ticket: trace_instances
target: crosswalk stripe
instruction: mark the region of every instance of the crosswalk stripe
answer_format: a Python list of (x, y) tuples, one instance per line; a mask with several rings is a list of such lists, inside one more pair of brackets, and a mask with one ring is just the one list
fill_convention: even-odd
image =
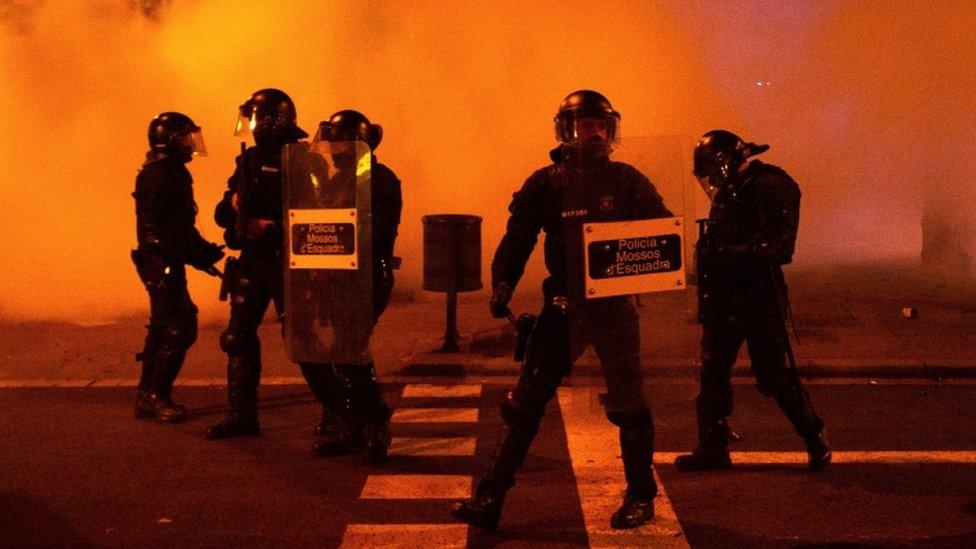
[[(933, 450), (929, 451), (833, 451), (832, 463), (868, 464), (872, 463), (885, 464), (924, 464), (933, 463), (956, 464), (976, 464), (976, 451), (948, 451)], [(807, 452), (731, 452), (731, 457), (734, 464), (807, 464)], [(672, 452), (657, 452), (654, 460), (659, 464), (671, 464), (680, 453)]]
[(594, 406), (599, 406), (591, 387), (563, 387), (558, 390), (558, 401), (563, 418), (572, 465), (576, 480), (590, 547), (647, 546), (685, 548), (689, 546), (662, 484), (658, 477), (659, 494), (655, 501), (655, 517), (652, 523), (633, 530), (612, 530), (609, 525), (611, 515), (621, 504), (626, 485), (619, 453), (618, 430), (608, 423), (602, 413), (593, 413)]
[(471, 489), (472, 477), (467, 475), (442, 475), (407, 474), (403, 475), (368, 475), (359, 499), (466, 499), (471, 497)]
[(476, 423), (478, 420), (478, 408), (418, 408), (402, 407), (395, 410), (391, 419), (391, 423)]
[(476, 438), (472, 437), (393, 437), (390, 448), (390, 453), (395, 455), (414, 456), (475, 456)]
[(466, 524), (349, 524), (346, 528), (340, 547), (348, 549), (382, 547), (387, 548), (400, 547), (404, 548), (429, 547), (462, 548), (467, 546), (467, 534), (468, 528)]
[(403, 387), (402, 398), (475, 398), (481, 396), (482, 386), (479, 384), (439, 385), (427, 384), (408, 384)]
[[(306, 385), (306, 382), (302, 376), (273, 376), (262, 380), (262, 384), (267, 385)], [(224, 379), (222, 384), (226, 384), (226, 379)]]

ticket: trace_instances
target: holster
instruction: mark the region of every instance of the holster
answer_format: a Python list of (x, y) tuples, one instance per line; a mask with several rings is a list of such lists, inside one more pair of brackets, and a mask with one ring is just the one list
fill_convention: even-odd
[(132, 260), (136, 268), (137, 273), (140, 279), (148, 289), (155, 289), (162, 288), (165, 282), (166, 271), (168, 266), (163, 257), (156, 253), (148, 252), (141, 249), (133, 249), (130, 254)]

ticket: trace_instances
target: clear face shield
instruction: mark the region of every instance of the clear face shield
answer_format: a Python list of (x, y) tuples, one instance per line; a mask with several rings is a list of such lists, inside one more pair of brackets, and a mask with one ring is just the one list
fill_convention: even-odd
[(191, 151), (191, 156), (207, 156), (207, 151), (202, 132), (202, 130), (198, 129), (183, 137), (180, 144), (182, 148)]
[(697, 173), (693, 172), (693, 174), (710, 201), (713, 201), (720, 188), (714, 183), (712, 178), (708, 176), (699, 176)]
[(242, 107), (235, 127), (234, 136), (241, 138), (243, 140), (247, 140), (249, 136), (253, 142), (253, 133), (257, 125), (257, 116), (253, 109)]
[(609, 148), (620, 144), (620, 121), (614, 116), (585, 116), (579, 117), (571, 116), (558, 118), (556, 124), (556, 137), (558, 141), (567, 146), (580, 147), (587, 147), (596, 146)]

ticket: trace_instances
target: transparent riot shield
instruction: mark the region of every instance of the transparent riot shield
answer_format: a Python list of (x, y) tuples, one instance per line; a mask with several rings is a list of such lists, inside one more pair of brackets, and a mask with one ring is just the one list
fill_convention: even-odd
[(286, 223), (285, 238), (284, 286), (285, 308), (284, 336), (287, 354), (292, 361), (346, 364), (364, 364), (370, 361), (369, 342), (373, 326), (371, 224), (371, 153), (369, 147), (361, 141), (341, 142), (318, 141), (286, 145), (283, 154), (283, 204)]

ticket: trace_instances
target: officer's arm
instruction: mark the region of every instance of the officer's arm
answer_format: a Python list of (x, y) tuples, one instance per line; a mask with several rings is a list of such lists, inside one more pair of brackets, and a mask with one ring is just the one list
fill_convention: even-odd
[(171, 240), (166, 232), (165, 222), (163, 218), (167, 187), (166, 183), (153, 166), (148, 166), (138, 173), (136, 181), (136, 189), (133, 195), (136, 199), (137, 237), (139, 248), (172, 257)]
[(638, 171), (634, 170), (633, 178), (634, 180), (634, 191), (635, 195), (634, 206), (636, 208), (635, 219), (647, 219), (673, 217), (674, 215), (665, 205), (663, 200), (652, 183), (642, 174)]
[(525, 266), (536, 244), (539, 232), (543, 225), (543, 205), (540, 194), (542, 182), (536, 175), (528, 179), (520, 191), (514, 194), (509, 209), (510, 215), (507, 225), (507, 229), (495, 253), (492, 263), (492, 287), (496, 288), (503, 283), (514, 289), (524, 272)]
[(233, 204), (234, 196), (240, 187), (240, 182), (243, 177), (242, 161), (239, 155), (236, 160), (236, 167), (233, 174), (228, 180), (228, 188), (224, 193), (222, 200), (218, 203), (215, 209), (214, 218), (217, 225), (222, 228), (227, 229), (235, 227), (237, 218), (237, 211)]
[(791, 262), (798, 228), (799, 218), (800, 191), (795, 182), (786, 175), (770, 174), (757, 178), (758, 185), (756, 203), (758, 218), (758, 230), (749, 243), (749, 249), (758, 258), (775, 263), (783, 264)]
[(392, 171), (376, 171), (377, 176), (372, 186), (373, 220), (373, 239), (376, 244), (376, 259), (393, 257), (394, 246), (398, 231), (398, 226), (401, 219), (402, 205), (401, 182)]

